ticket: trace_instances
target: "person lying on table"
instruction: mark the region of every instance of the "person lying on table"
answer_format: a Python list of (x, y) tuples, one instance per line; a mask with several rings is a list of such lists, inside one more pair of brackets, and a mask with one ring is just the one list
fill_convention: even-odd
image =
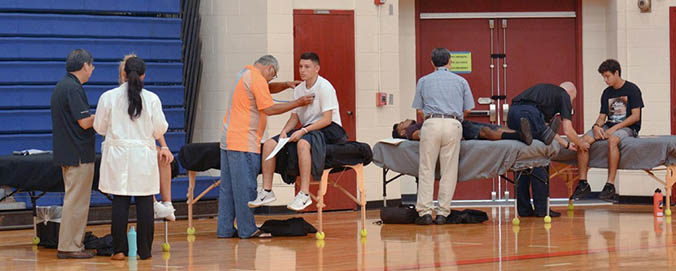
[[(518, 132), (503, 126), (482, 123), (464, 120), (461, 124), (463, 128), (463, 140), (470, 140), (480, 139), (487, 140), (496, 140), (509, 139), (522, 141), (529, 146), (532, 142), (533, 137), (530, 129), (523, 129)], [(393, 125), (392, 137), (413, 140), (420, 140), (420, 131), (423, 123), (411, 119), (407, 119)], [(524, 126), (530, 125), (527, 121), (524, 124)]]

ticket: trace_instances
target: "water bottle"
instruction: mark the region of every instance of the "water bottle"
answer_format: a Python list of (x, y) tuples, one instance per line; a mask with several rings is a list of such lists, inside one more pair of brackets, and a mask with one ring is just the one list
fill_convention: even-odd
[(655, 193), (653, 198), (654, 216), (657, 217), (662, 217), (664, 213), (663, 210), (664, 210), (663, 201), (663, 194), (662, 194), (660, 189), (659, 188), (655, 190)]
[(127, 237), (128, 239), (128, 257), (131, 259), (135, 259), (137, 255), (137, 235), (135, 230), (133, 226), (132, 226), (128, 233)]

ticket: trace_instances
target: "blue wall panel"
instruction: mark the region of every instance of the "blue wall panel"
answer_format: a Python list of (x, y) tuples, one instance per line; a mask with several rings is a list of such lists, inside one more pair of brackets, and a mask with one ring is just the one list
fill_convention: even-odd
[[(34, 149), (51, 150), (52, 148), (52, 134), (0, 134), (0, 155), (6, 155), (11, 153), (16, 150)], [(184, 144), (185, 136), (185, 132), (181, 131), (182, 132), (169, 132), (165, 134), (165, 138), (169, 147), (173, 152), (177, 152)], [(97, 136), (96, 145), (96, 151), (100, 153), (100, 148), (103, 137)]]
[[(65, 75), (66, 71), (64, 62), (49, 61), (48, 62), (24, 61), (11, 61), (7, 62), (0, 62), (0, 85), (19, 84), (47, 84), (54, 85)], [(146, 77), (144, 81), (147, 84), (181, 84), (182, 80), (182, 63), (156, 63), (148, 62), (147, 65)], [(119, 62), (97, 62), (95, 58), (94, 63), (95, 69), (87, 84), (99, 84), (116, 85), (118, 82), (119, 66)]]
[(92, 39), (70, 38), (46, 38), (24, 37), (0, 37), (0, 56), (0, 60), (57, 60), (64, 61), (69, 52), (76, 48), (83, 48), (89, 51), (93, 56), (96, 61), (120, 61), (124, 55), (132, 52), (147, 61), (170, 61), (181, 62), (181, 48), (182, 44), (180, 40), (124, 39)]
[[(32, 133), (39, 132), (48, 133), (52, 131), (51, 115), (51, 111), (47, 109), (41, 109), (39, 110), (0, 110), (0, 123), (4, 124), (0, 126), (0, 133)], [(170, 108), (163, 110), (170, 129), (184, 129), (184, 108)]]
[(102, 16), (80, 15), (36, 14), (6, 13), (0, 16), (0, 36), (29, 36), (52, 37), (72, 37), (76, 38), (91, 37), (111, 38), (174, 39), (180, 39), (181, 27), (181, 20), (177, 18), (138, 17), (124, 16)]
[(63, 11), (92, 12), (128, 12), (151, 13), (173, 13), (175, 14), (180, 12), (180, 1), (172, 0), (121, 0), (109, 1), (87, 0), (2, 0), (0, 3), (0, 11)]
[[(50, 98), (55, 85), (18, 85), (4, 86), (0, 85), (0, 109), (41, 108), (50, 108)], [(153, 92), (158, 95), (161, 100), (164, 107), (183, 107), (184, 87), (180, 85), (165, 86), (155, 85), (146, 85), (146, 89)], [(91, 85), (85, 84), (84, 87), (91, 106), (96, 107), (99, 98), (102, 93), (110, 89), (117, 87), (117, 85)]]
[[(184, 121), (184, 89), (182, 85), (181, 33), (180, 0), (123, 0), (109, 1), (87, 0), (0, 0), (0, 122), (4, 123), (0, 129), (0, 155), (10, 154), (14, 150), (35, 149), (52, 150), (51, 119), (49, 102), (54, 86), (65, 74), (65, 58), (72, 49), (84, 48), (93, 53), (96, 68), (90, 81), (84, 85), (93, 111), (100, 96), (104, 91), (117, 87), (118, 61), (126, 54), (133, 52), (146, 60), (148, 68), (144, 87), (157, 94), (162, 101), (166, 118), (170, 125), (170, 131), (164, 136), (173, 153), (177, 153), (185, 142)], [(48, 193), (39, 203), (50, 205), (63, 203), (62, 193)], [(97, 194), (92, 195), (92, 204), (111, 204), (108, 200)], [(103, 138), (97, 135), (95, 147), (99, 153)], [(186, 186), (181, 183), (174, 187), (184, 193)]]

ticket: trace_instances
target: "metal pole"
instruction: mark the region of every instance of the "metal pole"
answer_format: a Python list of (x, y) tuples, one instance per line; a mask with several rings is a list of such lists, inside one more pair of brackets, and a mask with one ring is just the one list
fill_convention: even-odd
[[(495, 19), (489, 19), (490, 37), (490, 60), (491, 82), (491, 97), (495, 96), (495, 87), (494, 82), (495, 76), (495, 62), (493, 57), (494, 51), (494, 37)], [(497, 192), (495, 186), (496, 186), (496, 182), (495, 178), (492, 178), (492, 183), (491, 200), (495, 201), (497, 196)], [(496, 104), (496, 109), (498, 104), (499, 103), (495, 103), (495, 99), (491, 102)], [(497, 118), (496, 121), (500, 121)], [(495, 113), (497, 114), (498, 109)]]

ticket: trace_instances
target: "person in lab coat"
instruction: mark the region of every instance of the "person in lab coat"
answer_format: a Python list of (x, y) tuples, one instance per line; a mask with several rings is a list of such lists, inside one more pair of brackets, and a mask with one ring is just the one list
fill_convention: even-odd
[(113, 260), (124, 260), (128, 250), (127, 233), (128, 214), (131, 197), (135, 196), (137, 219), (137, 240), (138, 254), (141, 259), (150, 259), (154, 231), (153, 216), (153, 195), (159, 193), (159, 175), (157, 153), (155, 141), (163, 136), (168, 127), (162, 108), (161, 102), (157, 95), (142, 88), (146, 67), (142, 58), (132, 57), (127, 60), (124, 69), (128, 81), (117, 88), (107, 91), (100, 97), (97, 108), (97, 117), (94, 122), (94, 130), (106, 138), (102, 144), (102, 158), (100, 170), (99, 191), (113, 195), (111, 235), (113, 236)]
[[(171, 164), (174, 158), (163, 135), (157, 140), (159, 144), (158, 151), (158, 163), (160, 174), (160, 193), (162, 202), (156, 201), (153, 196), (154, 202), (153, 206), (154, 212), (154, 218), (159, 219), (164, 218), (170, 221), (175, 221), (175, 214), (174, 216), (175, 209), (172, 204), (171, 197)], [(125, 55), (119, 66), (118, 82), (121, 85), (127, 82), (127, 77), (124, 71), (124, 66), (129, 58), (137, 56), (132, 53), (131, 54)]]

